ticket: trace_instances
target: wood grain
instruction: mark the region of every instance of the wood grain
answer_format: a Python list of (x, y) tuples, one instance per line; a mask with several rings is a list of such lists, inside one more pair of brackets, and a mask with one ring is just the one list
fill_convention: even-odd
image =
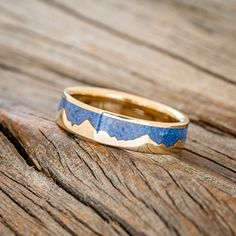
[[(170, 0), (166, 1), (150, 1), (132, 0), (126, 1), (102, 0), (98, 2), (93, 0), (80, 1), (42, 0), (0, 1), (0, 194), (0, 235), (236, 235), (236, 103), (235, 64), (236, 48), (234, 44), (236, 32), (234, 10), (236, 6), (235, 1), (231, 0), (227, 2), (215, 0), (201, 1)], [(121, 150), (83, 141), (66, 133), (56, 126), (54, 120), (58, 102), (64, 88), (72, 85), (87, 85), (118, 89), (147, 97), (165, 103), (186, 113), (191, 119), (186, 147), (181, 153), (173, 155), (151, 155)]]
[(234, 23), (236, 19), (235, 12), (236, 4), (234, 0), (227, 1), (227, 4), (219, 0), (199, 1), (177, 0), (157, 1), (150, 1), (144, 2), (140, 0), (135, 0), (120, 2), (112, 0), (103, 0), (97, 5), (95, 0), (84, 0), (77, 4), (76, 0), (70, 0), (65, 2), (61, 0), (55, 0), (48, 2), (44, 0), (48, 4), (66, 13), (84, 21), (101, 29), (109, 32), (119, 37), (151, 49), (162, 54), (168, 55), (192, 67), (211, 75), (216, 78), (230, 82), (235, 84), (235, 60), (236, 52), (235, 47), (229, 46), (234, 43), (236, 34)]
[[(69, 135), (56, 126), (54, 122), (28, 114), (28, 110), (21, 107), (21, 112), (17, 111), (14, 106), (9, 106), (9, 100), (5, 109), (1, 114), (2, 132), (11, 142), (26, 161), (28, 165), (33, 166), (41, 173), (54, 180), (54, 182), (77, 200), (94, 211), (109, 225), (118, 224), (125, 233), (133, 235), (146, 234), (150, 235), (163, 234), (186, 234), (190, 231), (193, 235), (208, 234), (213, 233), (217, 235), (234, 233), (234, 219), (236, 208), (236, 191), (235, 184), (223, 177), (202, 168), (195, 168), (173, 156), (162, 156), (139, 154), (106, 147), (101, 145), (84, 142)], [(19, 163), (15, 164), (11, 159), (11, 147), (1, 154), (3, 165), (5, 160), (13, 165), (9, 167), (4, 165), (2, 171), (6, 176), (14, 174), (20, 179), (14, 168), (18, 168)], [(27, 201), (21, 200), (15, 191), (5, 193), (6, 189), (2, 189), (3, 193), (14, 199), (22, 208), (27, 207), (28, 214), (32, 217), (38, 216), (37, 212), (29, 210)], [(65, 196), (57, 196), (57, 190), (50, 195), (61, 203), (63, 199), (63, 206), (70, 201)], [(16, 230), (21, 230), (9, 222), (9, 213), (3, 218)], [(63, 225), (64, 219), (61, 215), (62, 228), (69, 228), (73, 233), (72, 226)], [(90, 222), (89, 226), (97, 227), (97, 222)], [(34, 180), (35, 184), (42, 184), (41, 180)], [(75, 207), (71, 206), (73, 213), (80, 217), (75, 211)], [(54, 227), (46, 218), (47, 225)], [(2, 188), (5, 188), (5, 179), (3, 179)], [(29, 225), (35, 224), (29, 218)], [(37, 188), (37, 193), (41, 194), (40, 188)], [(32, 230), (41, 230), (34, 226)], [(227, 224), (223, 221), (227, 216)], [(18, 172), (28, 173), (19, 169)], [(205, 221), (211, 220), (206, 226)], [(31, 179), (31, 173), (26, 175)], [(68, 221), (74, 226), (72, 220)], [(10, 201), (4, 198), (4, 202)], [(5, 143), (6, 138), (2, 138)], [(28, 180), (22, 177), (26, 181)]]

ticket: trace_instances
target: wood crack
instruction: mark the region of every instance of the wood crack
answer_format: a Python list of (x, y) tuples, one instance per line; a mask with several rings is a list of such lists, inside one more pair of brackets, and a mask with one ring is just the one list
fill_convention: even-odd
[(38, 167), (38, 165), (35, 165), (35, 161), (34, 163), (23, 146), (18, 140), (11, 132), (10, 130), (3, 126), (4, 125), (0, 123), (0, 133), (1, 131), (4, 135), (10, 142), (15, 148), (20, 155), (26, 162), (29, 166), (34, 166)]
[(10, 232), (11, 232), (15, 235), (19, 235), (17, 231), (18, 230), (16, 230), (5, 220), (4, 219), (2, 215), (0, 213), (0, 221), (3, 225), (7, 227), (8, 230), (9, 228)]
[[(30, 210), (25, 207), (23, 206), (25, 205), (23, 205), (17, 201), (5, 190), (4, 190), (2, 186), (0, 186), (0, 190), (10, 199), (20, 208), (27, 214), (35, 220), (39, 225), (44, 226), (44, 224), (40, 218)], [(6, 183), (1, 182), (1, 184), (8, 188), (10, 187), (4, 184)], [(14, 191), (13, 189), (12, 191)]]
[(12, 181), (19, 185), (20, 185), (24, 188), (28, 190), (30, 192), (37, 197), (42, 199), (42, 198), (39, 194), (34, 192), (29, 188), (25, 185), (24, 185), (20, 182), (8, 175), (2, 171), (0, 169), (0, 173), (7, 177), (8, 178)]
[[(89, 171), (96, 181), (100, 181), (99, 180), (92, 169), (89, 165), (84, 159), (80, 157), (79, 153), (76, 151), (76, 153), (78, 157), (85, 165), (88, 169)], [(81, 146), (80, 147), (81, 149)]]
[(89, 196), (83, 196), (82, 194), (71, 189), (68, 189), (66, 185), (62, 182), (60, 181), (56, 178), (54, 178), (55, 183), (60, 187), (61, 187), (68, 193), (84, 204), (88, 206), (92, 209), (105, 221), (109, 223), (111, 221), (117, 222), (118, 225), (128, 234), (134, 236), (138, 235), (139, 236), (145, 235), (144, 234), (135, 230), (132, 226), (128, 224), (123, 220), (115, 214), (107, 209), (106, 206), (99, 202), (98, 202), (94, 199), (93, 199)]
[(53, 147), (57, 154), (58, 158), (59, 161), (62, 167), (64, 167), (64, 163), (63, 165), (62, 160), (60, 153), (57, 148), (55, 144), (54, 145), (53, 141), (50, 140), (44, 133), (40, 128), (39, 131), (44, 137)]
[[(212, 162), (217, 165), (221, 167), (226, 169), (234, 174), (236, 174), (236, 171), (233, 169), (221, 164), (218, 162), (209, 158), (209, 157), (202, 155), (194, 151), (187, 148), (184, 148), (185, 150), (196, 155), (201, 157), (211, 162)], [(235, 181), (232, 179), (230, 179), (230, 180), (235, 182), (236, 180)]]
[(186, 187), (183, 185), (182, 184), (182, 188), (187, 195), (198, 205), (203, 212), (207, 214), (207, 210), (204, 205), (197, 200), (190, 192), (191, 191), (188, 191)]
[[(112, 180), (106, 173), (106, 172), (103, 168), (99, 163), (97, 163), (97, 167), (99, 168), (102, 173), (106, 178), (114, 189), (118, 191), (117, 192), (121, 194), (125, 199), (128, 199), (126, 195), (118, 188)], [(115, 198), (111, 195), (109, 194), (101, 188), (95, 183), (93, 184), (101, 191), (105, 194), (109, 196), (111, 198), (116, 202), (119, 204), (121, 203)], [(88, 151), (83, 148), (78, 141), (76, 141), (80, 148), (89, 155), (90, 155)], [(132, 212), (134, 210), (128, 207), (130, 206), (125, 205), (123, 203), (121, 204)], [(99, 160), (100, 160), (100, 158), (98, 154), (96, 153), (94, 153)], [(119, 181), (122, 185), (126, 186), (126, 185), (119, 180)], [(135, 213), (138, 214), (138, 212)]]
[(188, 138), (193, 142), (199, 144), (207, 148), (208, 150), (208, 148), (217, 153), (222, 155), (231, 160), (235, 160), (236, 159), (230, 156), (225, 153), (219, 151), (214, 148), (213, 148), (210, 146), (209, 146), (202, 142), (202, 143), (195, 139), (192, 139)]
[(96, 231), (89, 225), (83, 220), (79, 218), (71, 211), (70, 212), (70, 213), (76, 220), (87, 228), (96, 235), (103, 236), (103, 235)]
[(227, 136), (236, 138), (236, 135), (234, 131), (229, 129), (226, 129), (220, 125), (216, 125), (210, 122), (203, 120), (195, 120), (191, 119), (191, 122), (209, 131), (218, 135), (227, 135)]
[[(172, 203), (181, 214), (182, 216), (186, 218), (189, 222), (191, 222), (193, 226), (197, 229), (200, 234), (205, 235), (207, 234), (203, 231), (202, 232), (201, 226), (200, 228), (196, 222), (195, 222), (190, 218), (182, 212), (181, 208), (179, 208), (179, 206), (175, 203), (174, 199), (171, 195), (167, 189), (166, 192), (166, 193), (169, 198), (170, 199)], [(192, 210), (190, 209), (189, 209), (190, 211)]]
[(77, 236), (77, 233), (72, 230), (61, 220), (57, 217), (56, 217), (46, 208), (44, 208), (38, 204), (30, 198), (23, 193), (22, 194), (22, 195), (32, 202), (32, 203), (36, 205), (41, 209), (47, 212), (54, 221), (66, 231), (71, 235), (76, 236)]

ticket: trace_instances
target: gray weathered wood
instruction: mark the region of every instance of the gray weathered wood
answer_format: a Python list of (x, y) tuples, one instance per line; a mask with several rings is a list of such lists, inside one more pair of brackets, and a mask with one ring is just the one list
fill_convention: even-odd
[[(1, 122), (3, 134), (13, 143), (18, 151), (30, 166), (34, 166), (37, 170), (54, 180), (55, 184), (62, 188), (79, 202), (89, 207), (88, 211), (93, 210), (106, 222), (110, 225), (119, 225), (124, 232), (132, 235), (145, 234), (152, 235), (161, 234), (176, 234), (185, 235), (190, 232), (194, 235), (208, 234), (221, 235), (232, 235), (235, 230), (236, 189), (234, 183), (221, 176), (206, 169), (190, 165), (178, 159), (178, 156), (160, 156), (134, 153), (85, 142), (74, 138), (58, 128), (54, 122), (29, 114), (29, 110), (21, 107), (21, 111), (16, 111), (15, 107), (7, 102), (6, 105), (1, 104), (4, 109), (1, 113)], [(11, 200), (16, 201), (18, 206), (25, 208), (31, 218), (22, 220), (29, 222), (33, 230), (40, 231), (40, 227), (31, 221), (32, 217), (41, 216), (26, 200), (20, 199), (14, 187), (8, 186), (14, 190), (5, 189), (6, 180), (2, 179), (2, 190), (5, 195), (7, 190)], [(4, 160), (13, 165), (11, 150), (5, 148), (2, 154), (2, 171), (5, 176), (12, 175), (16, 182), (20, 180), (19, 171), (28, 176), (30, 182), (42, 185), (41, 180), (31, 181), (32, 173), (19, 169), (17, 162), (14, 168), (7, 166)], [(92, 228), (98, 227), (96, 221), (88, 223), (86, 216), (76, 213), (76, 207), (68, 205), (78, 221), (85, 221)], [(63, 195), (58, 196), (55, 188), (55, 193), (50, 191), (50, 196), (64, 205), (71, 204), (71, 200)], [(62, 222), (66, 220), (62, 214), (59, 224), (72, 234), (77, 225), (70, 219), (68, 225)], [(10, 221), (10, 212), (6, 212), (3, 204), (4, 218), (15, 231), (22, 231)], [(45, 220), (43, 224), (49, 226), (51, 231), (58, 230), (44, 215), (47, 210), (43, 209), (42, 216)], [(198, 157), (185, 152), (185, 158), (195, 158)], [(36, 195), (42, 193), (41, 189), (37, 188)], [(24, 185), (28, 186), (27, 179), (24, 178)], [(3, 202), (8, 206), (7, 199), (3, 198)], [(44, 200), (49, 193), (44, 191)], [(103, 230), (108, 233), (109, 228)], [(41, 231), (42, 235), (48, 232)], [(49, 185), (48, 190), (53, 188)], [(6, 138), (2, 139), (6, 143)]]
[[(183, 0), (151, 1), (130, 0), (126, 1), (103, 0), (99, 1), (89, 0), (83, 1), (40, 0), (0, 1), (0, 188), (0, 235), (186, 235), (236, 235), (236, 104), (235, 63), (236, 49), (234, 42), (236, 29), (234, 9), (235, 1), (187, 1)], [(54, 122), (58, 102), (64, 88), (72, 85), (92, 85), (112, 88), (139, 94), (170, 105), (186, 113), (191, 119), (186, 147), (181, 154), (170, 155), (151, 155), (121, 150), (83, 141), (64, 132)]]

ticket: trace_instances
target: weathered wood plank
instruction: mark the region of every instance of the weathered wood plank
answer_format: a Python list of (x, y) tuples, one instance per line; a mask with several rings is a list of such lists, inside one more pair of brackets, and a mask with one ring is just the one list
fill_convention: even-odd
[[(214, 130), (208, 130), (196, 124), (191, 124), (189, 128), (189, 136), (186, 147), (188, 152), (194, 152), (194, 154), (187, 155), (188, 157), (184, 160), (196, 165), (205, 166), (220, 174), (233, 180), (235, 180), (236, 163), (235, 151), (236, 143), (236, 139), (221, 132), (216, 132)], [(6, 74), (2, 72), (2, 77), (7, 79), (9, 83), (4, 83), (5, 91), (8, 90), (7, 87), (11, 89), (12, 96), (15, 96), (15, 99), (20, 100), (26, 104), (30, 101), (30, 106), (47, 115), (48, 118), (54, 120), (57, 106), (62, 91), (65, 85), (64, 83), (68, 83), (68, 87), (70, 82), (64, 79), (57, 78), (58, 84), (54, 84), (53, 88), (50, 84), (37, 79), (33, 80), (27, 76), (23, 76), (13, 72), (7, 71)], [(31, 89), (29, 92), (27, 87), (30, 83), (37, 90)], [(11, 87), (12, 82), (16, 86), (17, 90)], [(60, 85), (61, 80), (65, 82)], [(39, 72), (36, 76), (40, 76)], [(195, 155), (199, 155), (197, 159)], [(184, 154), (182, 158), (184, 158)]]
[[(14, 147), (1, 132), (0, 135), (0, 145), (5, 148), (0, 150), (0, 194), (1, 198), (0, 205), (0, 216), (1, 221), (4, 225), (5, 229), (0, 226), (2, 233), (8, 235), (7, 230), (18, 235), (106, 235), (126, 235), (122, 228), (115, 223), (105, 221), (102, 217), (89, 207), (77, 200), (50, 179), (27, 164), (17, 152)], [(26, 160), (29, 164), (30, 161), (27, 157)], [(22, 155), (22, 150), (19, 151)]]
[[(226, 2), (215, 0), (203, 1), (170, 0), (166, 1), (148, 1), (132, 0), (124, 2), (109, 0), (94, 1), (54, 0), (47, 1), (11, 0), (0, 3), (0, 176), (1, 201), (0, 206), (0, 235), (26, 234), (51, 235), (180, 235), (235, 235), (236, 203), (236, 124), (235, 47), (227, 48), (234, 41), (235, 27), (234, 0)], [(82, 141), (67, 134), (58, 128), (54, 122), (57, 104), (63, 89), (68, 86), (85, 84), (113, 88), (139, 94), (170, 105), (185, 112), (192, 120), (186, 147), (181, 154), (163, 156), (142, 154), (120, 150)]]
[[(233, 235), (235, 231), (236, 191), (235, 184), (205, 169), (200, 168), (196, 169), (192, 166), (171, 156), (159, 156), (133, 153), (86, 142), (75, 139), (71, 136), (67, 135), (52, 122), (26, 113), (23, 108), (21, 113), (9, 104), (7, 111), (1, 110), (1, 121), (3, 133), (9, 138), (14, 137), (12, 141), (19, 150), (24, 150), (24, 156), (28, 163), (33, 163), (38, 170), (53, 178), (56, 183), (84, 204), (93, 209), (109, 222), (113, 221), (120, 225), (128, 234), (135, 235), (142, 233), (150, 235), (184, 235), (190, 233), (194, 235), (206, 234), (211, 235)], [(13, 168), (5, 168), (9, 171)], [(66, 204), (67, 200), (62, 205)]]
[[(93, 68), (87, 64), (82, 68), (78, 75), (72, 71), (66, 72), (65, 66), (66, 60), (64, 58), (64, 64), (54, 64), (57, 59), (54, 54), (50, 61), (47, 57), (51, 55), (48, 50), (45, 51), (45, 57), (34, 57), (22, 51), (21, 55), (8, 49), (8, 50), (0, 52), (2, 57), (1, 62), (3, 69), (1, 73), (3, 79), (0, 83), (3, 88), (3, 93), (9, 90), (9, 94), (20, 100), (25, 102), (26, 105), (29, 100), (31, 106), (48, 114), (51, 118), (55, 117), (57, 104), (63, 89), (68, 86), (81, 84), (81, 80), (95, 85), (98, 83), (103, 86), (126, 90), (140, 94), (146, 94), (147, 97), (156, 97), (160, 100), (177, 107), (181, 105), (182, 111), (196, 112), (194, 105), (199, 109), (197, 111), (200, 115), (200, 117), (193, 118), (192, 114), (189, 116), (197, 121), (200, 120), (203, 112), (208, 120), (209, 114), (215, 119), (217, 119), (210, 107), (214, 106), (214, 103), (208, 99), (204, 109), (200, 98), (195, 98), (190, 102), (185, 100), (180, 102), (178, 92), (169, 93), (165, 88), (158, 87), (158, 90), (146, 82), (145, 78), (141, 79), (142, 86), (137, 87), (132, 83), (133, 77), (128, 74), (124, 77), (129, 79), (124, 83), (123, 76), (121, 77), (112, 84), (110, 82), (111, 75), (101, 69), (98, 73), (98, 68)], [(197, 161), (203, 158), (213, 161), (206, 164), (208, 167), (232, 179), (235, 179), (234, 173), (236, 170), (235, 143), (235, 139), (226, 133), (215, 130), (219, 122), (228, 124), (230, 120), (227, 114), (232, 114), (231, 120), (233, 125), (235, 122), (235, 112), (231, 111), (231, 108), (224, 104), (228, 101), (226, 99), (219, 110), (219, 103), (215, 103), (214, 111), (216, 111), (220, 120), (216, 120), (214, 129), (200, 122), (190, 125), (189, 138), (187, 145), (188, 149), (197, 154), (200, 155), (198, 159), (190, 160), (190, 162)], [(39, 48), (39, 44), (35, 44), (29, 50), (36, 53), (35, 48)], [(100, 62), (97, 60), (92, 64), (96, 66)], [(215, 85), (219, 93), (222, 88)], [(83, 64), (82, 58), (78, 63)], [(40, 47), (40, 54), (44, 49)], [(202, 91), (207, 97), (207, 92)], [(215, 164), (221, 165), (216, 168)], [(222, 168), (227, 168), (226, 172)], [(228, 170), (233, 172), (229, 174)], [(104, 76), (100, 77), (102, 73)], [(93, 79), (96, 75), (98, 77)], [(119, 81), (123, 82), (122, 85)]]
[[(38, 60), (40, 57), (40, 64), (49, 69), (54, 70), (67, 76), (75, 78), (80, 78), (88, 83), (106, 86), (110, 82), (110, 78), (113, 78), (113, 83), (110, 87), (141, 93), (180, 108), (190, 116), (193, 120), (200, 121), (232, 134), (236, 135), (235, 114), (235, 86), (222, 81), (215, 80), (213, 76), (208, 75), (189, 66), (171, 57), (160, 54), (152, 50), (117, 37), (88, 24), (43, 3), (32, 1), (26, 3), (28, 7), (33, 10), (29, 13), (23, 4), (14, 8), (15, 13), (23, 22), (14, 20), (11, 15), (3, 16), (2, 34), (2, 45), (8, 42), (6, 46), (11, 45), (14, 52), (30, 54), (32, 60)], [(15, 1), (8, 1), (5, 5), (11, 10), (11, 4)], [(22, 52), (22, 46), (27, 43), (27, 47)], [(168, 65), (169, 70), (163, 70), (164, 65)], [(9, 21), (14, 23), (11, 28)], [(37, 50), (40, 45), (43, 50)], [(34, 46), (32, 38), (36, 41)], [(17, 36), (13, 33), (17, 31)], [(53, 49), (53, 54), (49, 53)], [(219, 105), (223, 108), (218, 109)]]
[[(106, 147), (101, 145), (80, 141), (67, 134), (57, 127), (55, 123), (29, 114), (29, 110), (24, 111), (22, 107), (20, 112), (8, 103), (8, 111), (1, 110), (1, 116), (2, 131), (16, 146), (28, 163), (34, 164), (35, 168), (53, 178), (55, 182), (78, 200), (87, 205), (109, 222), (117, 222), (128, 234), (135, 235), (142, 233), (153, 235), (159, 234), (172, 235), (186, 235), (190, 232), (194, 235), (206, 234), (211, 235), (233, 235), (235, 220), (236, 189), (233, 183), (205, 169), (196, 169), (172, 156), (162, 156), (139, 154)], [(66, 204), (67, 198), (62, 205)], [(54, 198), (58, 200), (53, 192)], [(36, 180), (32, 182), (37, 184)], [(42, 190), (37, 192), (41, 194)]]
[(96, 0), (86, 0), (78, 2), (74, 0), (65, 1), (61, 0), (43, 1), (52, 6), (59, 9), (69, 15), (73, 15), (77, 19), (82, 20), (112, 34), (161, 53), (175, 58), (192, 67), (202, 71), (215, 77), (235, 84), (236, 80), (235, 74), (236, 63), (235, 65), (236, 50), (234, 46), (236, 34), (235, 22), (236, 20), (235, 12), (236, 4), (235, 0), (231, 0), (226, 2), (218, 0), (200, 1), (177, 0), (153, 1), (147, 1), (135, 0), (119, 2), (114, 0), (103, 0), (96, 4)]

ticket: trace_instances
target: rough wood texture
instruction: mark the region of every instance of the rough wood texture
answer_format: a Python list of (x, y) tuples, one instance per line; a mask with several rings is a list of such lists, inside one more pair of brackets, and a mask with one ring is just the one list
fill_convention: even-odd
[[(218, 0), (198, 1), (178, 0), (152, 1), (131, 0), (127, 1), (105, 0), (66, 0), (9, 0), (0, 2), (0, 200), (0, 235), (220, 235), (236, 235), (236, 66), (235, 62), (236, 52), (235, 40), (236, 36), (236, 2), (232, 0), (224, 1)], [(83, 141), (68, 134), (58, 128), (54, 121), (58, 101), (64, 87), (84, 84), (112, 88), (139, 94), (170, 105), (186, 113), (191, 119), (187, 144), (182, 153), (173, 155), (151, 155), (121, 150)]]

